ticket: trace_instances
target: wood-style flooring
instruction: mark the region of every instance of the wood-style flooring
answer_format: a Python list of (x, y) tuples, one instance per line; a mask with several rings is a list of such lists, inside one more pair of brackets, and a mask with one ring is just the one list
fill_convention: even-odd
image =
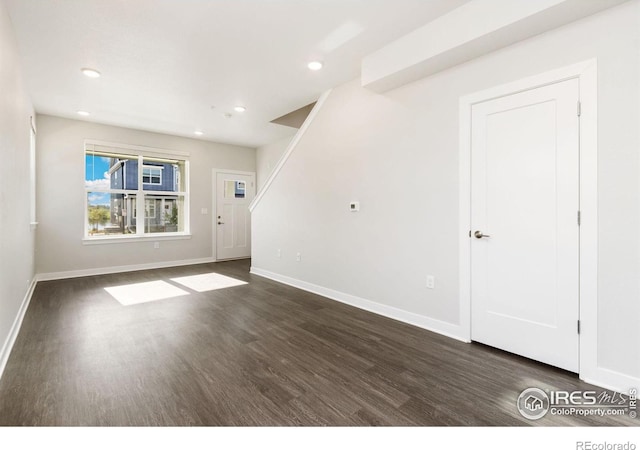
[[(636, 419), (605, 417), (547, 417), (535, 422), (522, 418), (514, 405), (519, 394), (526, 387), (573, 389), (599, 389), (579, 381), (576, 375), (478, 344), (467, 344), (250, 274), (248, 260), (243, 260), (38, 283), (0, 385), (0, 425), (165, 426), (324, 425), (347, 426), (392, 425), (639, 425)], [(121, 305), (103, 288), (158, 280), (162, 280), (188, 291), (189, 295), (127, 306)], [(245, 285), (199, 293), (172, 282), (172, 278), (213, 272), (249, 282)]]

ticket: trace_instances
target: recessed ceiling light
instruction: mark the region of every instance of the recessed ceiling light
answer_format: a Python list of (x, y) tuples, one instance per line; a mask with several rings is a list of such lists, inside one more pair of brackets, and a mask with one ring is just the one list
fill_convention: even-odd
[(89, 112), (81, 110), (77, 111), (77, 114), (81, 116), (89, 116), (90, 114)]
[(246, 107), (242, 106), (238, 105), (240, 106), (235, 106), (234, 109), (236, 112), (241, 113), (246, 111)]
[(81, 71), (85, 76), (92, 78), (96, 78), (100, 77), (101, 74), (97, 70), (89, 68), (82, 68)]
[(201, 132), (203, 131), (197, 130), (193, 133), (198, 136), (201, 136), (205, 133)]
[(308, 63), (308, 68), (311, 70), (316, 71), (322, 69), (323, 65), (323, 63), (319, 61), (313, 61)]

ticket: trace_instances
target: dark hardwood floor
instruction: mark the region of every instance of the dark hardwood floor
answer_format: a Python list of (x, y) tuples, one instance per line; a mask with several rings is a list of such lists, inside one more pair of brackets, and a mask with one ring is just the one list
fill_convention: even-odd
[[(550, 416), (535, 422), (522, 418), (514, 406), (519, 393), (526, 387), (561, 389), (599, 389), (579, 381), (575, 375), (477, 344), (466, 344), (250, 274), (248, 260), (43, 282), (38, 284), (0, 384), (0, 425), (120, 425), (124, 426), (239, 425), (594, 425), (638, 425), (638, 421), (626, 418)], [(124, 307), (103, 288), (161, 279), (191, 294)], [(171, 278), (214, 272), (247, 281), (247, 285), (199, 293), (172, 282)]]

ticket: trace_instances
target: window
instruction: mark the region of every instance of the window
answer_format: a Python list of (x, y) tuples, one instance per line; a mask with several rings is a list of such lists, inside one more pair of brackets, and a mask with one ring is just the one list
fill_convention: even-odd
[(184, 180), (188, 180), (188, 160), (183, 156), (164, 155), (164, 151), (156, 150), (152, 152), (140, 151), (136, 148), (100, 145), (87, 143), (85, 150), (85, 196), (86, 200), (85, 239), (130, 238), (161, 234), (188, 234), (188, 187)]
[(162, 185), (162, 166), (158, 167), (159, 166), (143, 166), (143, 173), (142, 180), (143, 184), (147, 184)]
[(244, 181), (225, 180), (225, 192), (224, 194), (225, 198), (241, 198), (241, 199), (245, 198), (246, 182)]
[(155, 218), (156, 216), (155, 200), (147, 199), (145, 201), (145, 217), (149, 220)]

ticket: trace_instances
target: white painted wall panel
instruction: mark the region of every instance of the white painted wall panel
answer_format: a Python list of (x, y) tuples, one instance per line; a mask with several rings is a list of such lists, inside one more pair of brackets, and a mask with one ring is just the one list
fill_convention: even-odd
[(260, 190), (268, 178), (287, 148), (293, 137), (293, 135), (272, 143), (256, 148), (256, 154), (257, 190)]
[(0, 1), (0, 358), (4, 356), (1, 351), (7, 339), (34, 274), (34, 234), (30, 228), (30, 118), (34, 113), (23, 79), (20, 60), (11, 22), (4, 5)]

